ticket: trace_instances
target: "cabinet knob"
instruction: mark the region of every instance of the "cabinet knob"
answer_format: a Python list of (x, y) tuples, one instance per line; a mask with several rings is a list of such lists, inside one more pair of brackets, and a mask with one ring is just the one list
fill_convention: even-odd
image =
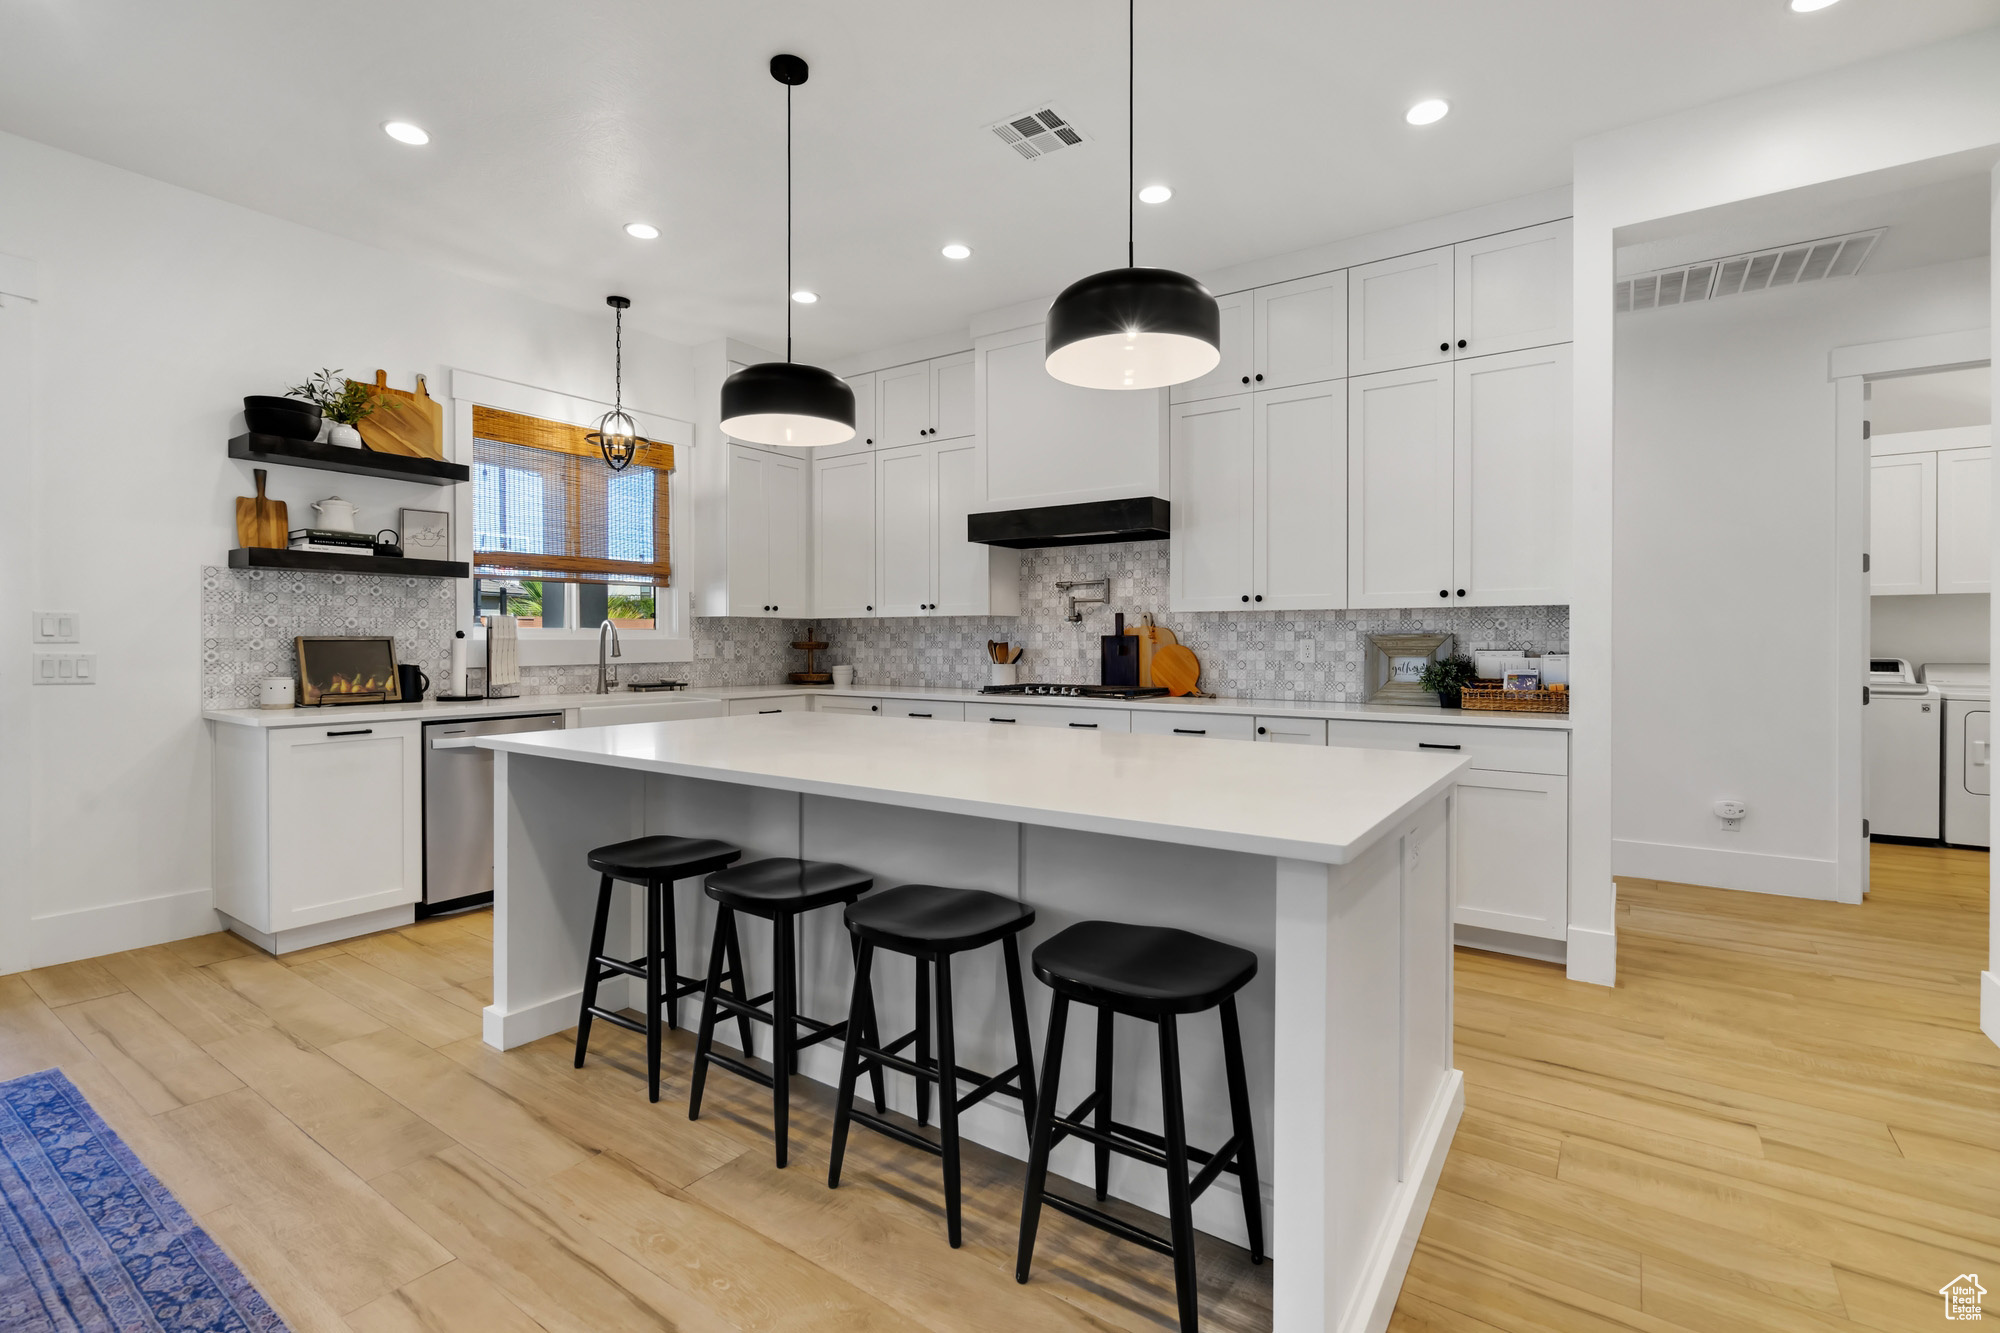
[(1257, 729), (1257, 735), (1263, 735), (1267, 734), (1267, 728), (1260, 726)]
[(1465, 589), (1461, 588), (1457, 590), (1456, 596), (1460, 597), (1465, 597), (1467, 594)]
[(1440, 598), (1448, 599), (1450, 595), (1449, 590), (1441, 589), (1439, 594)]
[(1265, 377), (1262, 373), (1257, 373), (1254, 377), (1257, 382), (1262, 382)]
[(1259, 603), (1263, 600), (1263, 596), (1260, 594), (1254, 596), (1254, 601)]
[(1248, 594), (1242, 596), (1241, 600), (1245, 603), (1247, 603), (1251, 600)]
[(1467, 346), (1467, 340), (1463, 339), (1458, 339), (1456, 346), (1460, 349), (1465, 349)]
[(1247, 384), (1251, 382), (1249, 375), (1242, 376), (1242, 383)]
[(1450, 348), (1449, 342), (1441, 342), (1440, 347), (1440, 352), (1448, 352)]
[(872, 604), (865, 606), (865, 610), (872, 612), (873, 608)]
[(872, 445), (874, 442), (872, 437), (868, 437), (865, 442), (869, 445)]

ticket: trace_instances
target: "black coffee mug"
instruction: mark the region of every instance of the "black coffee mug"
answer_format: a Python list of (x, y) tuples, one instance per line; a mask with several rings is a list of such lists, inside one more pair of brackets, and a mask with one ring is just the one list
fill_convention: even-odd
[(397, 666), (401, 699), (405, 702), (421, 701), (431, 684), (429, 677), (420, 667), (412, 664), (401, 664)]

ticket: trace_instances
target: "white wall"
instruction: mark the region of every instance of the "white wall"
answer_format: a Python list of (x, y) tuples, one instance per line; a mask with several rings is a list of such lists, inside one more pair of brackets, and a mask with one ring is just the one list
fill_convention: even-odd
[[(1615, 568), (1614, 873), (1822, 898), (1835, 897), (1836, 739), (1828, 720), (1838, 711), (1835, 387), (1828, 377), (1828, 353), (1837, 346), (1985, 326), (1989, 265), (1979, 260), (1623, 315), (1617, 320)], [(1725, 796), (1751, 806), (1740, 832), (1725, 833), (1711, 806)]]
[(1871, 598), (1871, 656), (1901, 658), (1920, 668), (1926, 663), (1979, 662), (1989, 661), (1990, 633), (1990, 596), (1986, 594), (1947, 594), (1926, 596), (1887, 596)]
[[(402, 388), (421, 370), (441, 397), (452, 367), (601, 399), (611, 396), (610, 318), (548, 306), (505, 290), (16, 138), (0, 134), (0, 251), (39, 265), (33, 431), (22, 438), (11, 405), (0, 407), (8, 490), (27, 483), (28, 559), (9, 561), (5, 577), (40, 607), (81, 611), (87, 648), (99, 654), (99, 685), (28, 689), (25, 744), (5, 708), (28, 661), (27, 618), (7, 602), (0, 630), (0, 723), (7, 723), (0, 796), (16, 778), (30, 793), (23, 848), (9, 840), (0, 932), (0, 971), (121, 949), (215, 928), (209, 904), (209, 742), (198, 712), (200, 570), (234, 546), (233, 497), (252, 493), (249, 467), (225, 457), (245, 393), (276, 393), (323, 365), (367, 377), (379, 366)], [(626, 337), (627, 401), (683, 420), (691, 416), (688, 350), (637, 334)], [(274, 468), (271, 492), (303, 520), (309, 501), (338, 493), (363, 505), (363, 522), (388, 521), (395, 506), (436, 496), (425, 488)]]
[(1572, 629), (1573, 726), (1569, 975), (1609, 984), (1615, 979), (1615, 888), (1612, 877), (1614, 713), (1627, 706), (1614, 659), (1614, 496), (1616, 420), (1613, 291), (1617, 229), (1750, 198), (2000, 144), (2000, 29), (1989, 30), (1718, 102), (1587, 140), (1577, 146), (1574, 180), (1575, 426)]

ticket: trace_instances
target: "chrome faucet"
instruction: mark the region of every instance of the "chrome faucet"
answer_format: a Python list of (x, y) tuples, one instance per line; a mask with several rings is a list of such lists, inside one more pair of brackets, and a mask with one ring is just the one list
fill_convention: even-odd
[(609, 693), (610, 674), (613, 669), (609, 667), (606, 655), (606, 632), (609, 634), (609, 656), (614, 658), (622, 656), (617, 627), (607, 618), (601, 622), (599, 633), (599, 654), (597, 684), (595, 692), (600, 695)]
[[(1067, 612), (1064, 619), (1069, 623), (1078, 624), (1084, 619), (1080, 608), (1084, 604), (1108, 604), (1109, 594), (1109, 580), (1105, 578), (1058, 581), (1055, 585), (1058, 590), (1067, 595)], [(1104, 596), (1079, 596), (1074, 589), (1102, 587)]]

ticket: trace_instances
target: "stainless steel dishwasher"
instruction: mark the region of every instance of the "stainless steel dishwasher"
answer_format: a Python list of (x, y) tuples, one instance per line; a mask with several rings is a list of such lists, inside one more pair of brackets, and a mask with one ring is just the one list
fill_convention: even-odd
[(454, 742), (477, 736), (562, 729), (565, 721), (562, 712), (520, 716), (439, 721), (424, 723), (424, 895), (415, 912), (420, 917), (466, 908), (491, 900), (494, 881), (493, 838), (493, 752), (475, 747), (440, 747), (439, 741)]

